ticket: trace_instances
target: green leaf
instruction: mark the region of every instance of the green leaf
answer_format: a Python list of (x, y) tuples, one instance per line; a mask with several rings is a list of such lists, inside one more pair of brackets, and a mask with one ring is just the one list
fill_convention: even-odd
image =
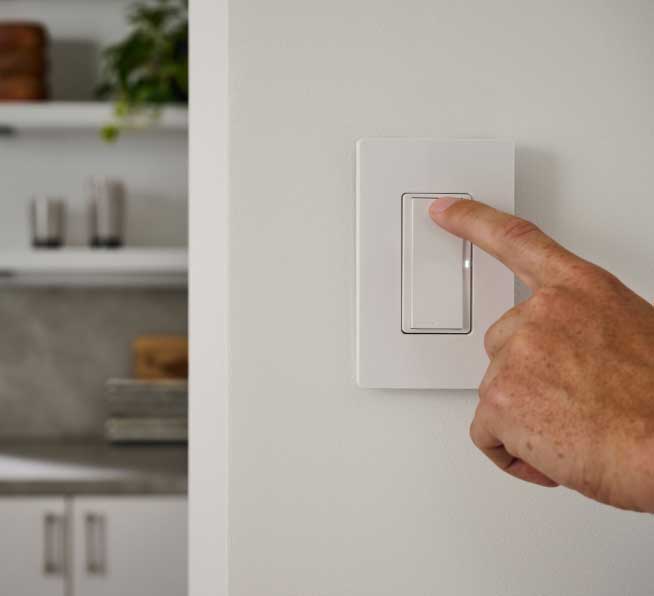
[(102, 53), (101, 79), (96, 91), (97, 97), (114, 99), (117, 123), (105, 126), (100, 134), (107, 140), (114, 140), (118, 137), (121, 126), (127, 125), (131, 117), (140, 112), (150, 113), (154, 121), (159, 110), (155, 107), (171, 103), (188, 103), (188, 2), (184, 0), (141, 0), (130, 7), (127, 17), (131, 29), (124, 39), (106, 48)]
[(116, 141), (120, 133), (119, 128), (115, 125), (105, 125), (100, 132), (101, 138), (105, 141), (110, 143)]

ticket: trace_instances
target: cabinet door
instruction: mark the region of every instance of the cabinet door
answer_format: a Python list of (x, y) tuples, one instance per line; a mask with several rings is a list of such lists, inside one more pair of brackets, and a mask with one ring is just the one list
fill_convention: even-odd
[(67, 536), (66, 507), (64, 498), (7, 498), (0, 498), (0, 594), (15, 596), (64, 596), (65, 591), (67, 560)]
[(187, 592), (187, 506), (185, 498), (145, 497), (120, 497), (92, 498), (74, 498), (73, 503), (74, 546), (73, 551), (73, 593), (77, 596), (185, 596)]

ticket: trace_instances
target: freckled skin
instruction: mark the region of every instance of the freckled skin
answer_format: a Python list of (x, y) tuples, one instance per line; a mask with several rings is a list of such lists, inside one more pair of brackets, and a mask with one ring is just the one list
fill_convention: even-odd
[(531, 298), (507, 312), (486, 334), (485, 346), (491, 362), (479, 388), (480, 401), (469, 433), (476, 445), (502, 469), (518, 478), (546, 486), (564, 485), (598, 501), (625, 509), (654, 512), (654, 308), (606, 271), (571, 254), (529, 222), (504, 214), (476, 201), (453, 202), (441, 211), (437, 199), (430, 210), (435, 222), (452, 233), (469, 240), (506, 264), (533, 290)]

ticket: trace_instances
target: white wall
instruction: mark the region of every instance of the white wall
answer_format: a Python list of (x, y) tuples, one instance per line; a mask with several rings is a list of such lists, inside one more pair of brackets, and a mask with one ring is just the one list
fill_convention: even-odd
[(232, 0), (230, 20), (231, 149), (230, 298), (231, 303), (230, 484), (230, 596), (428, 596), (644, 595), (652, 593), (654, 529), (652, 517), (614, 511), (561, 489), (544, 490), (501, 475), (471, 445), (467, 433), (477, 397), (471, 393), (360, 390), (355, 386), (353, 368), (354, 225), (353, 152), (355, 139), (362, 136), (513, 136), (517, 142), (517, 210), (573, 249), (612, 270), (650, 296), (654, 296), (652, 179), (654, 170), (654, 4), (650, 1), (558, 1), (335, 0), (319, 3), (300, 0)]
[(227, 354), (228, 218), (227, 181), (228, 176), (227, 17), (227, 0), (192, 0), (190, 16), (191, 46), (190, 62), (192, 86), (190, 113), (190, 313), (190, 361), (189, 530), (189, 596), (227, 596), (227, 405), (228, 383)]

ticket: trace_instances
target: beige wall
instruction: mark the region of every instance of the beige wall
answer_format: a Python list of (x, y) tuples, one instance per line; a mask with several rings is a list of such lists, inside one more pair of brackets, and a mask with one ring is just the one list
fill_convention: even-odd
[(321, 3), (298, 0), (232, 0), (230, 21), (231, 181), (230, 583), (232, 596), (429, 596), (645, 595), (652, 592), (654, 533), (651, 517), (613, 511), (565, 491), (536, 488), (501, 475), (475, 451), (466, 434), (476, 401), (474, 393), (360, 390), (355, 386), (353, 369), (354, 291), (354, 141), (361, 136), (510, 136), (517, 140), (517, 209), (573, 249), (607, 267), (648, 295), (654, 296), (652, 249), (654, 146), (654, 3), (643, 1), (557, 1), (333, 0)]

